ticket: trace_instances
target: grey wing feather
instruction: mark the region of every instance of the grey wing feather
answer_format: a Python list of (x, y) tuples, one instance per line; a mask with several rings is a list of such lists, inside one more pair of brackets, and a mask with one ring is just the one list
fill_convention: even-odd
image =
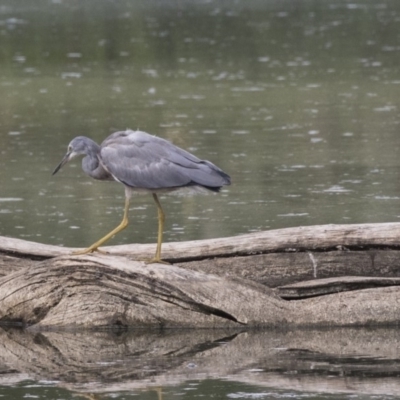
[(188, 152), (175, 146), (166, 140), (138, 131), (126, 131), (113, 133), (102, 143), (99, 157), (105, 168), (113, 175), (115, 179), (131, 187), (150, 189), (173, 188), (194, 185), (199, 185), (216, 189), (231, 182), (229, 176), (209, 161), (203, 161)]

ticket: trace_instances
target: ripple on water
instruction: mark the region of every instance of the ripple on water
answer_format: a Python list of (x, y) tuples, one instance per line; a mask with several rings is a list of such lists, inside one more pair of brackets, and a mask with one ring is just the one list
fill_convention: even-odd
[(23, 198), (17, 198), (12, 197), (2, 198), (0, 196), (0, 202), (14, 202), (23, 201)]

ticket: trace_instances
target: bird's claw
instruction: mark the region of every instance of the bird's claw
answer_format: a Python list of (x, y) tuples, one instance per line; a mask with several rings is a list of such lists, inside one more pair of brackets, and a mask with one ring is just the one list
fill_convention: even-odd
[(105, 251), (101, 250), (100, 249), (96, 247), (97, 248), (88, 247), (90, 248), (75, 251), (71, 254), (76, 255), (81, 255), (90, 254), (95, 252), (99, 252), (101, 254), (109, 254)]

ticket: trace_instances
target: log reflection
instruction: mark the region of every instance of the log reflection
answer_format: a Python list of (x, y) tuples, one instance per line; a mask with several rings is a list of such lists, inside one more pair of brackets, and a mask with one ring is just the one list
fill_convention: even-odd
[(267, 331), (261, 332), (209, 331), (127, 332), (116, 334), (109, 332), (72, 332), (68, 333), (50, 332), (33, 333), (14, 329), (0, 329), (0, 367), (9, 378), (14, 375), (14, 385), (18, 379), (48, 380), (57, 381), (59, 386), (75, 392), (97, 394), (124, 391), (153, 390), (181, 384), (189, 380), (217, 379), (221, 378), (253, 385), (312, 391), (362, 393), (400, 393), (400, 384), (398, 380), (400, 344), (396, 329), (359, 330), (342, 328), (330, 330)]

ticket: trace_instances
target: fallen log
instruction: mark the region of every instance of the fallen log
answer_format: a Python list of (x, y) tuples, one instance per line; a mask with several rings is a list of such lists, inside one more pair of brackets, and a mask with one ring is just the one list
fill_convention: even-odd
[[(37, 328), (96, 328), (113, 326), (119, 328), (134, 326), (230, 328), (237, 327), (330, 326), (396, 324), (400, 323), (400, 289), (396, 280), (381, 279), (378, 286), (365, 285), (365, 279), (343, 278), (347, 276), (397, 278), (400, 270), (400, 224), (336, 225), (290, 228), (219, 239), (165, 244), (163, 250), (164, 257), (175, 265), (147, 264), (137, 259), (146, 258), (154, 252), (154, 245), (123, 245), (103, 248), (110, 254), (71, 256), (71, 249), (0, 237), (0, 263), (3, 275), (0, 279), (0, 323), (19, 323)], [(270, 290), (270, 288), (307, 281), (313, 280), (314, 288), (310, 298), (293, 302), (284, 300), (279, 294), (285, 289)], [(324, 290), (314, 291), (319, 278), (332, 279), (323, 283)]]
[(299, 299), (326, 295), (332, 293), (336, 293), (354, 290), (392, 286), (400, 286), (400, 278), (386, 278), (364, 277), (341, 277), (340, 279), (336, 278), (317, 279), (310, 281), (300, 282), (293, 284), (278, 287), (278, 292), (279, 296), (285, 299)]

